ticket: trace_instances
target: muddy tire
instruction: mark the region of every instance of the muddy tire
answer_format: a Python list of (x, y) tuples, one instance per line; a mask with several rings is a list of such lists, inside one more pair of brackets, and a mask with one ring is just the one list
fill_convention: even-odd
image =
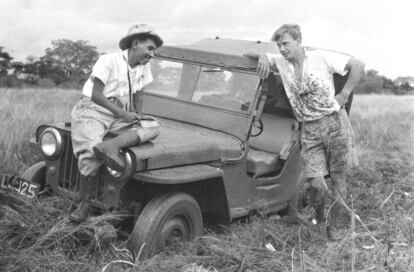
[(131, 235), (128, 246), (134, 256), (135, 260), (147, 258), (161, 251), (166, 247), (171, 245), (178, 240), (183, 241), (189, 241), (202, 234), (203, 230), (202, 216), (201, 211), (197, 202), (193, 197), (187, 194), (174, 192), (158, 196), (152, 199), (145, 207), (139, 216)]

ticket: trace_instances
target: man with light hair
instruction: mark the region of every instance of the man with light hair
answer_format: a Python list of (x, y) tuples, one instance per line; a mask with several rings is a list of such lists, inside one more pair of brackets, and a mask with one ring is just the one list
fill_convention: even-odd
[[(122, 171), (124, 167), (124, 161), (120, 154), (121, 149), (130, 146), (137, 145), (157, 137), (160, 132), (159, 127), (149, 128), (140, 127), (140, 121), (143, 117), (140, 113), (142, 105), (142, 89), (153, 80), (149, 63), (154, 55), (155, 50), (163, 44), (163, 40), (154, 31), (150, 26), (143, 24), (138, 24), (131, 27), (126, 35), (120, 40), (119, 45), (121, 51), (100, 56), (93, 68), (92, 73), (83, 88), (83, 94), (81, 99), (72, 110), (72, 141), (74, 154), (77, 158), (80, 175), (79, 191), (81, 200), (76, 210), (69, 215), (70, 219), (76, 222), (82, 222), (86, 220), (90, 211), (91, 200), (97, 196), (97, 174), (102, 163), (117, 171)], [(103, 138), (108, 135), (117, 136), (103, 143)]]
[[(295, 24), (284, 24), (274, 33), (271, 39), (278, 47), (280, 54), (262, 54), (254, 56), (247, 54), (247, 56), (258, 58), (258, 72), (262, 78), (266, 78), (271, 70), (278, 71), (282, 79), (286, 93), (296, 118), (301, 124), (301, 152), (304, 162), (304, 173), (307, 179), (307, 184), (311, 198), (311, 204), (315, 210), (317, 223), (325, 223), (325, 205), (327, 189), (325, 178), (329, 176), (333, 186), (334, 205), (331, 209), (330, 220), (327, 226), (328, 237), (332, 238), (333, 231), (337, 226), (340, 206), (346, 198), (346, 171), (350, 161), (352, 161), (352, 146), (353, 142), (351, 125), (344, 107), (348, 100), (349, 95), (360, 80), (364, 72), (364, 66), (362, 62), (345, 54), (324, 50), (307, 50), (302, 45), (302, 35), (300, 27)], [(344, 76), (348, 73), (348, 78), (342, 90), (336, 96), (333, 78), (334, 73)]]

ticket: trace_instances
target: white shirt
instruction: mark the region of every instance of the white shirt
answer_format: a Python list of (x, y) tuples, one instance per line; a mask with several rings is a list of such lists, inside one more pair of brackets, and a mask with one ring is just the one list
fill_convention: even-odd
[(333, 78), (333, 74), (337, 73), (344, 76), (347, 72), (345, 67), (351, 57), (344, 54), (323, 50), (313, 50), (311, 51), (305, 50), (305, 58), (303, 67), (302, 80), (299, 82), (295, 76), (293, 64), (288, 61), (280, 54), (266, 54), (269, 60), (271, 65), (275, 65), (278, 69), (284, 85), (285, 91), (290, 102), (294, 113), (299, 122), (317, 120), (340, 109), (339, 105), (335, 99), (335, 91)]
[(83, 90), (83, 95), (90, 97), (92, 96), (93, 81), (95, 77), (101, 80), (105, 86), (103, 91), (104, 97), (112, 97), (125, 98), (129, 99), (129, 87), (127, 70), (130, 76), (132, 93), (140, 91), (153, 80), (149, 63), (131, 68), (127, 63), (128, 56), (127, 55), (127, 50), (114, 53), (108, 54), (100, 56), (93, 68), (91, 75), (84, 85)]

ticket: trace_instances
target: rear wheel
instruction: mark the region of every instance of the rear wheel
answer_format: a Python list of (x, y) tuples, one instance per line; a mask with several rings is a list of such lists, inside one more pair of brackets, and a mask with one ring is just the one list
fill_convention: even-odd
[(202, 234), (203, 228), (201, 211), (196, 200), (188, 194), (175, 192), (158, 196), (152, 199), (145, 207), (139, 216), (131, 235), (129, 243), (129, 247), (136, 259), (141, 259), (149, 257), (169, 246), (173, 246), (176, 242), (189, 241)]

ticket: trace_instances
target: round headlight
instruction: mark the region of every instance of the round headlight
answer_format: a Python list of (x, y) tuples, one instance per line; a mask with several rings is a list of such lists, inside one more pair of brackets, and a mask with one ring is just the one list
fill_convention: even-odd
[(131, 154), (127, 151), (122, 150), (121, 153), (123, 157), (126, 164), (122, 172), (117, 171), (107, 166), (107, 170), (110, 175), (115, 178), (123, 178), (131, 175), (134, 171), (133, 161), (132, 158)]
[(49, 132), (44, 134), (41, 140), (41, 146), (43, 153), (47, 156), (52, 156), (56, 151), (57, 143), (56, 139), (52, 133)]
[(49, 127), (42, 132), (39, 143), (43, 154), (47, 157), (50, 158), (57, 157), (60, 153), (62, 145), (62, 139), (60, 134), (57, 129)]

